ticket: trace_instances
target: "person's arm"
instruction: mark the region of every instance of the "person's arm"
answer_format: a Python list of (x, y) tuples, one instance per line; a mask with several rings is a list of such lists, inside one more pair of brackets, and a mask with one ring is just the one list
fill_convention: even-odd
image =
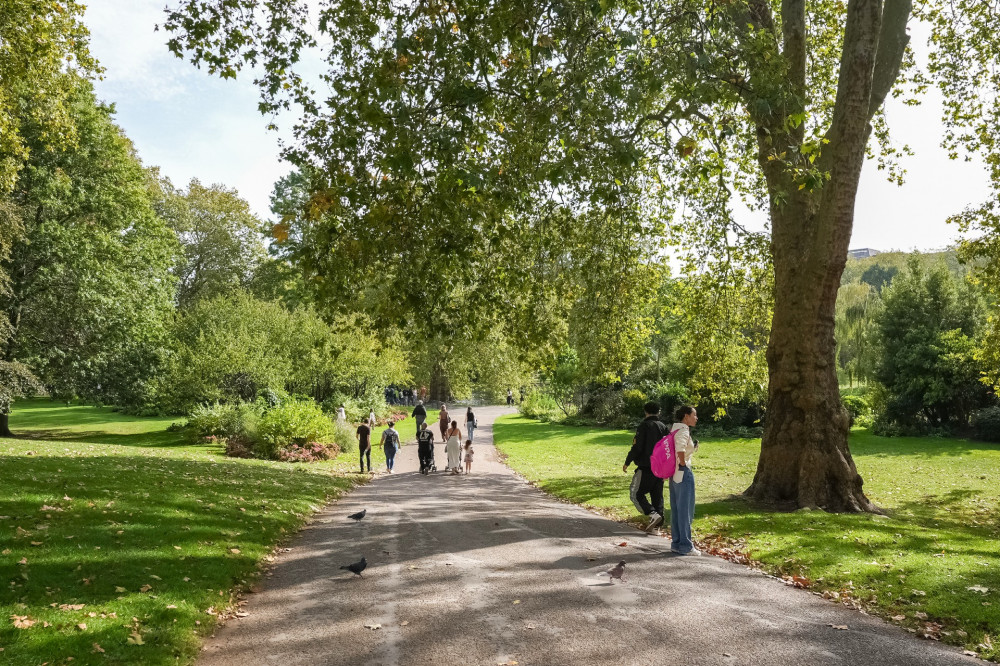
[(634, 435), (632, 446), (629, 451), (626, 458), (625, 463), (623, 466), (623, 472), (627, 472), (628, 467), (638, 456), (640, 452), (640, 447), (638, 443), (640, 432), (638, 429), (635, 436)]
[(691, 436), (688, 428), (680, 428), (675, 435), (675, 450), (677, 451), (678, 463), (679, 466), (687, 466), (687, 449), (691, 444)]

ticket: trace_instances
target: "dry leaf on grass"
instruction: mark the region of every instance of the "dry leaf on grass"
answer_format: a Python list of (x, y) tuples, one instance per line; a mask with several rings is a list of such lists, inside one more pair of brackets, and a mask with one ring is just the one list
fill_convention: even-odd
[(382, 628), (382, 625), (378, 623), (373, 623), (369, 624), (365, 624), (364, 627), (373, 631), (378, 630)]
[(93, 645), (92, 653), (104, 653), (105, 651), (99, 644), (95, 642)]
[(22, 629), (26, 629), (31, 627), (36, 621), (31, 619), (27, 616), (10, 615), (10, 618), (13, 622), (15, 628)]
[(967, 590), (984, 594), (986, 594), (989, 592), (989, 588), (984, 587), (980, 586), (971, 586), (966, 588)]
[(137, 645), (145, 645), (141, 635), (137, 630), (128, 635), (128, 644)]
[(144, 593), (152, 589), (152, 586), (148, 584), (144, 584), (140, 589), (140, 593)]
[(86, 623), (80, 623), (76, 625), (76, 628), (82, 631), (86, 631), (87, 627)]

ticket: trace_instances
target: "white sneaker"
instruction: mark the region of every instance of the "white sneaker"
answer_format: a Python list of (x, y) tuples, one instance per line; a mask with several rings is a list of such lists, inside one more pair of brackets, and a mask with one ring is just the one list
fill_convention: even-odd
[(670, 552), (678, 555), (687, 556), (701, 556), (702, 552), (696, 548), (694, 548), (690, 551), (684, 552), (671, 548)]
[(651, 519), (645, 531), (647, 532), (651, 532), (664, 523), (662, 516), (655, 512), (650, 515)]

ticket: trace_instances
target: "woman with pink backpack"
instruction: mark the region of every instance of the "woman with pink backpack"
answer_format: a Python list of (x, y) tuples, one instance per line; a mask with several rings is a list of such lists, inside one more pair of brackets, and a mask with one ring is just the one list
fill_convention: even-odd
[(673, 435), (674, 453), (676, 457), (676, 470), (669, 482), (669, 497), (671, 520), (671, 552), (682, 555), (699, 555), (702, 553), (693, 545), (691, 527), (695, 509), (695, 480), (690, 465), (691, 458), (698, 448), (698, 442), (691, 437), (690, 428), (697, 424), (698, 418), (696, 410), (690, 406), (681, 406), (675, 414), (676, 421), (671, 428)]

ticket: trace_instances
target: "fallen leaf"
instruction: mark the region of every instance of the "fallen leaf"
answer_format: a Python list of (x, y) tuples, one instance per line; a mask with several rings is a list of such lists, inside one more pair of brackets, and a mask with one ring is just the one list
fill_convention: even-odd
[(829, 626), (835, 629), (836, 630), (848, 630), (848, 625), (837, 625), (831, 624), (827, 626)]
[(188, 577), (184, 577), (183, 580), (185, 582), (189, 582), (191, 579)]
[(115, 592), (118, 593), (123, 593), (128, 592), (126, 588), (120, 586), (116, 586), (115, 588)]
[(519, 604), (522, 602), (519, 600), (515, 600), (514, 599), (513, 604)]
[(975, 652), (970, 650), (964, 650), (963, 653), (964, 656), (970, 656), (975, 657), (979, 655)]
[(891, 618), (895, 621), (902, 621), (906, 619), (906, 615), (896, 615)]
[(364, 627), (371, 630), (378, 630), (382, 628), (381, 624), (376, 623), (374, 624), (365, 624)]
[(166, 606), (167, 609), (176, 609), (177, 607), (176, 605), (172, 604)]
[(87, 629), (87, 627), (86, 623), (80, 623), (75, 626), (80, 630), (83, 631)]
[(151, 578), (159, 581), (162, 580), (159, 576), (155, 575), (150, 575)]
[(26, 557), (22, 557), (21, 560), (19, 560), (18, 564), (21, 565), (27, 565), (28, 563), (28, 561)]
[(248, 613), (244, 611), (239, 611), (234, 615), (238, 618), (244, 618), (249, 616), (249, 613)]
[(617, 545), (620, 547), (625, 547), (628, 545), (626, 540), (626, 542), (622, 542)]
[(182, 547), (174, 545), (176, 546), (173, 546), (173, 548), (177, 550), (181, 550), (181, 548)]
[(971, 586), (966, 588), (967, 590), (981, 593), (985, 594), (989, 592), (989, 588), (984, 587), (980, 586)]
[(74, 611), (83, 609), (85, 606), (85, 604), (61, 604), (57, 607), (61, 610), (68, 611)]
[(140, 589), (140, 592), (144, 593), (152, 589), (152, 586), (148, 584), (144, 584)]
[(408, 626), (409, 622), (407, 621), (402, 621), (400, 624), (400, 626)]
[(914, 612), (914, 616), (919, 619), (927, 619), (928, 617), (929, 616), (925, 613), (920, 611)]
[(31, 627), (36, 621), (31, 619), (27, 616), (10, 615), (10, 618), (13, 622), (15, 628), (22, 629), (26, 629)]
[(143, 645), (144, 641), (138, 631), (135, 631), (128, 635), (128, 644), (139, 645)]
[(30, 544), (32, 546), (42, 546), (44, 542), (36, 541), (31, 541)]
[(242, 551), (238, 548), (231, 548), (229, 549), (232, 554), (240, 554), (241, 552)]
[(99, 644), (95, 642), (93, 645), (92, 653), (104, 653), (105, 651)]
[(912, 590), (911, 591), (911, 595), (916, 596), (926, 596), (926, 592), (924, 591), (914, 589)]

